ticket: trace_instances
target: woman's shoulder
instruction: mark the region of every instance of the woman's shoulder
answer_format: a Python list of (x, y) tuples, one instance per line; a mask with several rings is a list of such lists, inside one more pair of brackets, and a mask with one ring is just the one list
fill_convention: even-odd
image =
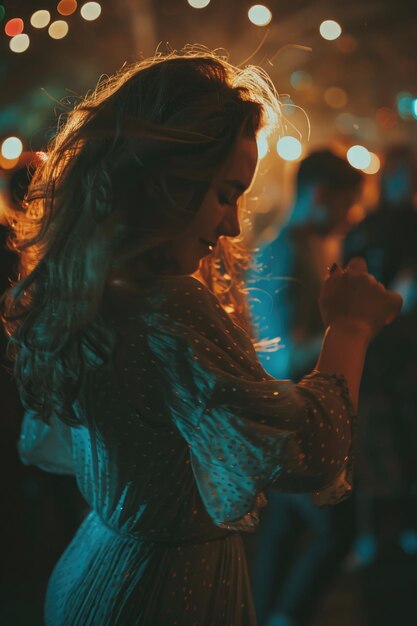
[(194, 315), (208, 314), (220, 308), (219, 302), (215, 295), (198, 279), (190, 275), (182, 275), (180, 276), (161, 276), (133, 285), (114, 284), (106, 293), (105, 302), (106, 310), (114, 314), (121, 315), (126, 318), (142, 316), (147, 317), (151, 314), (172, 314), (187, 313), (187, 316)]

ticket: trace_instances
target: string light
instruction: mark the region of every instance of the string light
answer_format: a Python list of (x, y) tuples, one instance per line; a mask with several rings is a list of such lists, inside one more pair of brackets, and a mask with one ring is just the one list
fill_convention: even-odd
[(319, 28), (321, 36), (327, 40), (335, 40), (341, 35), (342, 31), (340, 24), (333, 20), (326, 20), (321, 23)]
[(254, 5), (249, 9), (248, 14), (249, 20), (255, 25), (260, 26), (264, 26), (270, 23), (272, 18), (272, 14), (269, 8), (263, 5)]
[(210, 2), (210, 0), (188, 0), (188, 4), (193, 8), (200, 9), (204, 8), (208, 6)]
[(20, 18), (12, 18), (6, 22), (4, 30), (5, 30), (5, 32), (9, 37), (13, 37), (22, 33), (24, 29), (24, 23), (22, 19)]
[(12, 160), (20, 157), (23, 150), (23, 145), (21, 140), (18, 137), (12, 136), (4, 140), (1, 146), (1, 154), (5, 159)]
[(7, 159), (3, 157), (1, 153), (0, 154), (0, 168), (6, 170), (10, 170), (16, 167), (19, 161), (19, 158), (11, 159)]
[(277, 145), (277, 152), (280, 157), (287, 161), (294, 161), (300, 158), (302, 151), (302, 145), (300, 141), (296, 138), (291, 136), (283, 136), (278, 140)]
[(57, 9), (58, 13), (63, 16), (69, 16), (73, 14), (77, 9), (77, 1), (75, 0), (61, 0), (58, 4)]
[(55, 21), (49, 26), (48, 33), (52, 39), (56, 39), (56, 40), (64, 38), (67, 34), (69, 29), (67, 22), (63, 20)]
[(49, 11), (45, 10), (38, 10), (31, 15), (30, 21), (31, 25), (35, 28), (39, 29), (44, 28), (49, 24), (51, 17)]
[(359, 145), (355, 145), (348, 149), (347, 154), (347, 158), (350, 164), (357, 169), (364, 170), (371, 165), (371, 154), (368, 149), (363, 146)]
[(374, 153), (370, 151), (370, 163), (368, 167), (364, 168), (363, 167), (363, 172), (371, 175), (375, 174), (379, 171), (380, 167), (380, 160), (378, 156)]
[(27, 50), (30, 44), (30, 40), (27, 34), (22, 33), (11, 38), (9, 45), (11, 51), (17, 53), (21, 53)]
[(97, 2), (88, 2), (82, 6), (80, 12), (82, 17), (87, 21), (93, 21), (99, 17), (101, 13), (101, 5)]

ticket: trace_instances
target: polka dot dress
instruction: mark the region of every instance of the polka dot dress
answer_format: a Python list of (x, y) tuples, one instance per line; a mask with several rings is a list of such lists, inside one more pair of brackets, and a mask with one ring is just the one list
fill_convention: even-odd
[(72, 429), (55, 418), (48, 427), (28, 413), (25, 418), (19, 448), (23, 462), (35, 464), (48, 471), (75, 474), (80, 490), (92, 509), (53, 571), (48, 587), (45, 609), (45, 626), (256, 626), (240, 533), (256, 530), (259, 509), (267, 504), (262, 491), (267, 487), (281, 491), (313, 493), (319, 504), (330, 504), (344, 497), (351, 489), (353, 411), (343, 377), (312, 373), (298, 384), (272, 379), (261, 367), (249, 337), (231, 321), (211, 292), (193, 277), (164, 277), (134, 294), (115, 290), (104, 302), (104, 313), (120, 339), (115, 361), (90, 371), (76, 409), (84, 425)]

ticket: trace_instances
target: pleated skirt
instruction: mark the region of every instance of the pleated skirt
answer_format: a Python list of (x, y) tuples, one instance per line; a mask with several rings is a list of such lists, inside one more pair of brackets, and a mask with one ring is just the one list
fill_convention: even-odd
[(199, 543), (182, 543), (177, 545), (151, 542), (116, 533), (102, 522), (95, 512), (91, 512), (84, 521), (54, 569), (48, 584), (45, 605), (45, 626), (256, 626), (245, 557), (239, 533), (232, 532), (221, 538)]

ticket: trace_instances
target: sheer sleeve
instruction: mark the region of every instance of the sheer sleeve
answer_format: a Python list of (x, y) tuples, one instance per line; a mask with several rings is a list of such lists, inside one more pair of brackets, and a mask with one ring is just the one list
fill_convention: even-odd
[(74, 474), (72, 455), (72, 443), (71, 428), (56, 417), (51, 418), (50, 424), (47, 424), (42, 421), (32, 412), (28, 411), (24, 416), (18, 446), (18, 451), (21, 461), (26, 465), (35, 465), (41, 469), (48, 472), (58, 474)]
[(209, 513), (216, 524), (232, 527), (250, 526), (252, 513), (264, 498), (258, 494), (267, 487), (289, 492), (313, 492), (319, 504), (334, 503), (351, 490), (347, 469), (351, 468), (353, 411), (344, 377), (312, 373), (297, 384), (287, 381), (277, 381), (264, 371), (257, 358), (249, 336), (232, 322), (212, 293), (192, 277), (166, 280), (165, 296), (151, 306), (146, 317), (148, 347), (160, 373), (159, 382), (172, 419), (189, 446), (192, 466), (200, 494)]

